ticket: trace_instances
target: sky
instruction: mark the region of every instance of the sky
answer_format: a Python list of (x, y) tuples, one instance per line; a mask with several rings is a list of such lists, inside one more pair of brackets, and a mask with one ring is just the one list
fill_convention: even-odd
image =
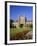
[(10, 5), (10, 19), (14, 20), (14, 21), (18, 20), (18, 17), (22, 15), (23, 16), (27, 18), (27, 20), (32, 20), (33, 12), (33, 7), (31, 6), (20, 6)]

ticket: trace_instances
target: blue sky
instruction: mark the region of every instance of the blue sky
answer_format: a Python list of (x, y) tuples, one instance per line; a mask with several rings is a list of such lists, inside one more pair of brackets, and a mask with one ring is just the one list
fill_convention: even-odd
[(15, 21), (19, 19), (17, 18), (21, 15), (27, 18), (27, 20), (32, 20), (33, 11), (33, 7), (31, 6), (16, 6), (10, 5), (10, 19), (14, 20)]

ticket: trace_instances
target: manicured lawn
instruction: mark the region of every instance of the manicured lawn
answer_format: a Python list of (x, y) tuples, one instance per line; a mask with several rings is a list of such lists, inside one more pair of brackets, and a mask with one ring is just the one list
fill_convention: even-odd
[(16, 32), (22, 32), (24, 28), (11, 28), (10, 31), (10, 36), (15, 36), (16, 34)]
[[(18, 32), (22, 32), (25, 31), (23, 30), (27, 28), (12, 28), (10, 30), (10, 37), (16, 36), (16, 33)], [(31, 32), (32, 30), (33, 29), (28, 27), (28, 28)]]

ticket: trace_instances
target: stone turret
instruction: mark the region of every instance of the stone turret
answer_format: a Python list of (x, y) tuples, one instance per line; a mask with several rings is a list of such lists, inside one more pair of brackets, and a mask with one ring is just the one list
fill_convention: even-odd
[(26, 22), (24, 21), (26, 21), (24, 16), (19, 16), (19, 24), (21, 24), (25, 25)]

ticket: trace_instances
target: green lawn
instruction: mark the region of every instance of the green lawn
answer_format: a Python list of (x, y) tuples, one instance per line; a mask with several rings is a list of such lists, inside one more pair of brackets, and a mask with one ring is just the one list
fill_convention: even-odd
[(11, 28), (10, 30), (10, 34), (11, 36), (15, 36), (16, 34), (16, 32), (22, 32), (23, 30), (23, 28)]
[[(21, 32), (26, 28), (11, 28), (10, 31), (10, 35), (11, 37), (16, 36), (16, 32)], [(30, 31), (32, 31), (32, 28), (29, 28)]]

